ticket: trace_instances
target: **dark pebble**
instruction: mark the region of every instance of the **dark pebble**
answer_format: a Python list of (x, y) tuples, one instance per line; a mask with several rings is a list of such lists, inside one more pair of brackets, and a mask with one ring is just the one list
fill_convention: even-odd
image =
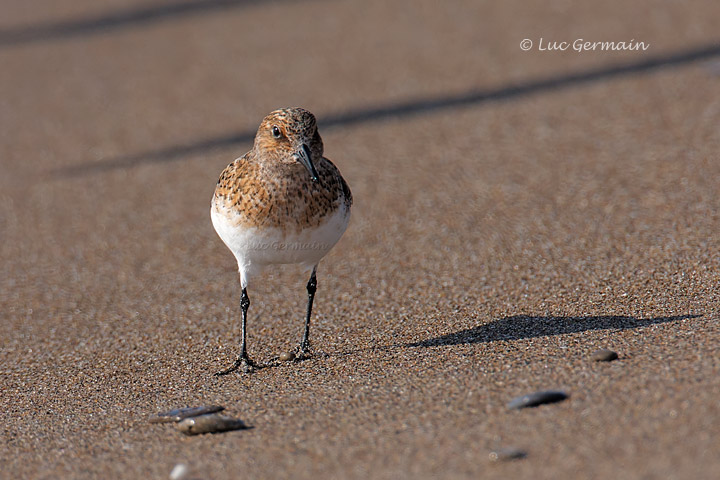
[(535, 407), (543, 404), (559, 402), (568, 398), (567, 394), (561, 391), (541, 391), (518, 397), (509, 402), (507, 406), (510, 409), (519, 409), (529, 407)]
[(612, 350), (606, 349), (601, 349), (592, 353), (590, 357), (591, 360), (597, 362), (607, 362), (612, 361), (618, 359), (618, 354)]
[(179, 422), (187, 418), (218, 412), (224, 410), (225, 407), (214, 405), (208, 406), (189, 407), (181, 408), (159, 413), (150, 417), (149, 422), (152, 423), (168, 423)]
[(503, 448), (490, 452), (489, 456), (490, 460), (495, 462), (516, 460), (525, 458), (527, 456), (527, 452), (521, 449), (515, 448)]
[(183, 433), (187, 435), (195, 435), (209, 433), (217, 433), (248, 428), (246, 424), (241, 420), (215, 413), (187, 418), (178, 423), (177, 428)]

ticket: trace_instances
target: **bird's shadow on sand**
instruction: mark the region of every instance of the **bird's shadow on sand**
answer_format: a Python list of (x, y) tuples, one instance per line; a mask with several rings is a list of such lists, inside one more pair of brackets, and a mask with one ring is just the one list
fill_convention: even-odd
[(689, 315), (683, 315), (647, 318), (639, 318), (628, 316), (534, 316), (520, 315), (505, 317), (492, 322), (456, 332), (402, 345), (406, 347), (431, 347), (493, 342), (507, 340), (517, 340), (583, 332), (593, 330), (625, 330), (645, 327), (651, 325), (701, 317), (702, 315)]

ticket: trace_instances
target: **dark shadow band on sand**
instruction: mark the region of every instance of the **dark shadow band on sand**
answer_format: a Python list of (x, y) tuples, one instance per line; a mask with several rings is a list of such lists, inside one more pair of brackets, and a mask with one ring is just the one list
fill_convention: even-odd
[(407, 347), (432, 347), (494, 342), (495, 341), (509, 341), (576, 333), (594, 330), (624, 330), (640, 328), (652, 325), (702, 317), (694, 314), (673, 316), (646, 318), (639, 318), (628, 316), (532, 316), (520, 315), (507, 317), (485, 324), (445, 335), (403, 345)]
[(104, 34), (123, 29), (136, 28), (174, 19), (251, 6), (268, 4), (269, 0), (264, 1), (256, 0), (189, 0), (183, 2), (161, 5), (154, 5), (138, 8), (114, 11), (92, 17), (17, 27), (4, 28), (0, 30), (0, 48), (45, 42), (54, 42), (65, 39), (93, 35)]
[[(360, 108), (341, 113), (320, 116), (318, 120), (321, 129), (337, 128), (427, 114), (449, 109), (470, 107), (493, 101), (507, 101), (527, 96), (635, 74), (640, 74), (683, 65), (720, 56), (720, 44), (712, 44), (701, 47), (653, 57), (632, 63), (613, 65), (576, 73), (565, 74), (487, 90), (474, 89), (463, 93), (408, 101), (373, 107)], [(199, 140), (190, 143), (178, 145), (60, 168), (50, 172), (53, 177), (69, 177), (106, 172), (110, 170), (132, 168), (140, 165), (170, 162), (217, 148), (231, 147), (252, 142), (256, 131), (252, 129)]]

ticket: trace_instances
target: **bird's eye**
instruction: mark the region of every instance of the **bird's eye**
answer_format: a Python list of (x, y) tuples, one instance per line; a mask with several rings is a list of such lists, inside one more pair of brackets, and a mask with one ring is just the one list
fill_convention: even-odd
[(281, 132), (279, 128), (280, 127), (274, 126), (272, 128), (272, 133), (275, 138), (280, 138), (281, 136)]

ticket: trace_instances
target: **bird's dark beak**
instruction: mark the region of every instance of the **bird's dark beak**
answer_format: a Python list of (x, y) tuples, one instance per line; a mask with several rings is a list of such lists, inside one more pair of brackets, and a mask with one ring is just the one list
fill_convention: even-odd
[(308, 170), (314, 183), (318, 181), (318, 175), (316, 170), (312, 162), (311, 158), (311, 154), (310, 150), (306, 144), (302, 144), (300, 148), (297, 151), (295, 155), (298, 161)]

